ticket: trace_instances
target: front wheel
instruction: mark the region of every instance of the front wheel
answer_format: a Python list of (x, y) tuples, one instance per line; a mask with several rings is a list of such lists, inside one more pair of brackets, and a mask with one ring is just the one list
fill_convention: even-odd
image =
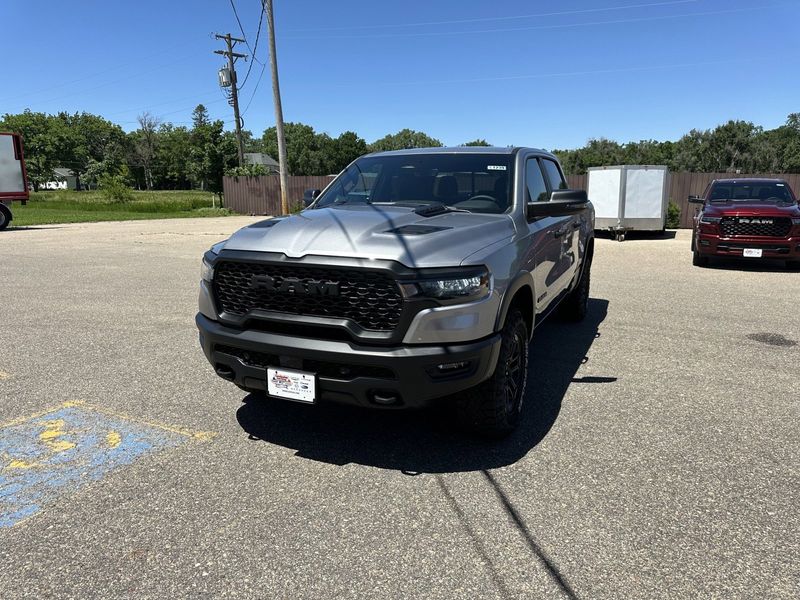
[(527, 380), (529, 335), (527, 325), (519, 310), (512, 309), (507, 318), (502, 331), (500, 351), (496, 367), (491, 377), (481, 384), (462, 393), (457, 402), (457, 414), (459, 422), (464, 428), (483, 436), (493, 438), (503, 437), (512, 432), (519, 422)]
[(696, 248), (693, 253), (693, 260), (692, 262), (694, 266), (704, 267), (708, 266), (709, 262), (709, 257), (702, 255)]

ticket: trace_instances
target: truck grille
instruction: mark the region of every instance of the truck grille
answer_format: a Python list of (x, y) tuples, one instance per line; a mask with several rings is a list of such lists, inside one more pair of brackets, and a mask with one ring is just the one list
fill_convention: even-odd
[(721, 222), (721, 232), (724, 237), (743, 236), (753, 236), (776, 237), (782, 238), (787, 237), (791, 228), (791, 219), (783, 217), (724, 217)]
[(366, 330), (377, 331), (392, 331), (398, 326), (403, 308), (403, 300), (397, 283), (390, 276), (376, 271), (262, 263), (222, 261), (215, 267), (214, 288), (216, 300), (221, 310), (228, 314), (242, 316), (253, 310), (259, 310), (290, 314), (350, 320)]

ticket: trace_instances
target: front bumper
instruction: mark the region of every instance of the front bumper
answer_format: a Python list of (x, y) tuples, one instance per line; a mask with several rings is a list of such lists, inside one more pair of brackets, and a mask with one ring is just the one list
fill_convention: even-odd
[(705, 255), (733, 257), (742, 257), (745, 248), (762, 249), (762, 258), (775, 259), (787, 259), (791, 260), (800, 259), (800, 237), (779, 238), (769, 237), (746, 237), (740, 236), (727, 238), (701, 232), (698, 237), (696, 246), (700, 254)]
[[(218, 375), (249, 390), (266, 390), (266, 370), (267, 366), (302, 370), (317, 373), (317, 401), (339, 403), (380, 408), (420, 408), (431, 404), (432, 400), (465, 390), (486, 380), (494, 371), (499, 355), (500, 335), (496, 334), (475, 342), (432, 346), (405, 345), (396, 347), (360, 346), (351, 342), (322, 340), (251, 330), (233, 329), (198, 313), (196, 320), (204, 353)], [(436, 368), (439, 364), (469, 363), (461, 369), (442, 373)]]

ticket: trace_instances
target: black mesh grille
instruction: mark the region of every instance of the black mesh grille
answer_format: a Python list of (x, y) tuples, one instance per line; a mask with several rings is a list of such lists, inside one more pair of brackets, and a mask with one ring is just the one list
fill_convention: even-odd
[[(305, 359), (302, 364), (302, 369), (324, 377), (343, 380), (350, 380), (360, 377), (387, 379), (396, 379), (393, 371), (387, 368), (365, 365), (340, 364), (323, 361)], [(267, 367), (280, 368), (280, 356), (221, 345), (215, 345), (214, 351), (236, 357), (248, 366), (267, 369)]]
[(721, 232), (724, 237), (746, 236), (787, 237), (791, 228), (791, 219), (782, 217), (723, 217), (721, 224)]
[[(222, 311), (235, 315), (244, 315), (255, 309), (298, 315), (350, 319), (364, 329), (375, 331), (392, 331), (398, 326), (403, 308), (403, 300), (396, 282), (388, 275), (372, 271), (291, 265), (222, 261), (215, 267), (214, 286), (216, 299)], [(254, 278), (269, 278), (272, 287), (279, 288), (288, 279), (295, 282), (294, 289), (279, 291), (253, 285)], [(319, 284), (335, 283), (339, 293), (304, 293), (298, 290), (313, 289)]]

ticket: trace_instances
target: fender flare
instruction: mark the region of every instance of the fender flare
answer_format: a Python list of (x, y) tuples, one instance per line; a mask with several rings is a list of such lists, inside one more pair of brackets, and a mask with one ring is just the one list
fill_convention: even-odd
[(495, 324), (495, 331), (500, 331), (502, 328), (508, 313), (511, 303), (517, 292), (526, 287), (530, 290), (532, 303), (530, 316), (531, 320), (530, 334), (532, 336), (536, 318), (536, 297), (534, 291), (533, 275), (529, 272), (521, 271), (514, 278), (511, 283), (507, 288), (502, 301)]

